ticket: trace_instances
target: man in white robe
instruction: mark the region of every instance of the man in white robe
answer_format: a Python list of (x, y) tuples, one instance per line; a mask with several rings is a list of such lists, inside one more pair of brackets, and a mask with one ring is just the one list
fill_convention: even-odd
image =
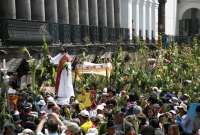
[(71, 97), (74, 96), (74, 92), (72, 80), (72, 74), (71, 69), (72, 71), (71, 64), (72, 59), (71, 57), (66, 51), (64, 48), (61, 48), (61, 52), (57, 55), (54, 57), (50, 59), (51, 63), (57, 65), (57, 69), (56, 82), (55, 87), (58, 103), (58, 104), (63, 105), (68, 104), (70, 100)]

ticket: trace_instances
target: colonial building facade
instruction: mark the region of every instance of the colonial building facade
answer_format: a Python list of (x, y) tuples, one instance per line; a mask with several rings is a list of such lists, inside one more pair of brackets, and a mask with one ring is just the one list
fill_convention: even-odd
[(40, 41), (45, 34), (48, 39), (54, 42), (72, 43), (87, 42), (103, 42), (131, 40), (135, 37), (139, 37), (145, 40), (151, 41), (158, 38), (158, 22), (159, 0), (0, 0), (0, 13), (1, 23), (0, 28), (1, 32), (0, 37), (5, 42), (14, 44), (18, 41), (25, 41), (36, 42)]
[[(158, 19), (159, 1), (157, 0), (121, 0), (122, 9), (121, 16), (123, 17), (121, 25), (122, 27), (126, 27), (129, 28), (130, 35), (134, 35), (134, 36), (142, 38), (143, 40), (147, 40), (158, 39)], [(130, 40), (131, 39), (134, 37), (130, 36)]]
[(73, 43), (88, 42), (109, 42), (121, 40), (128, 40), (128, 29), (121, 27), (121, 0), (0, 0), (0, 15), (2, 27), (0, 27), (1, 31), (0, 38), (4, 41), (8, 42), (13, 41), (12, 43), (16, 43), (15, 41), (21, 41), (26, 40), (32, 42), (36, 41), (41, 41), (42, 36), (45, 34), (48, 39), (53, 40), (53, 42)]

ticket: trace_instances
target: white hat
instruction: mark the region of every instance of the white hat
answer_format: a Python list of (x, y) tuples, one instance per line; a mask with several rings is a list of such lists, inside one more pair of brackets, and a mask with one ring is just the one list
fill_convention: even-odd
[(103, 114), (98, 114), (97, 117), (100, 121), (103, 121), (105, 117), (104, 116)]
[(176, 97), (172, 97), (172, 101), (174, 101), (178, 102), (180, 100)]
[(152, 87), (152, 90), (158, 91), (158, 87)]
[(46, 104), (44, 100), (40, 100), (36, 103), (39, 105), (45, 106)]
[(104, 88), (103, 91), (103, 93), (107, 93), (107, 88)]
[(177, 97), (171, 97), (173, 98), (168, 101), (175, 104), (178, 104), (179, 100)]
[(192, 80), (186, 80), (184, 81), (190, 84), (192, 83)]
[(51, 96), (47, 98), (47, 102), (50, 103), (56, 104), (56, 103), (53, 97), (52, 98)]
[(104, 103), (100, 104), (105, 107), (107, 105)]
[(182, 95), (188, 98), (189, 98), (191, 97), (187, 94)]
[(89, 112), (87, 110), (83, 110), (78, 114), (81, 116), (85, 117), (89, 117)]
[(158, 114), (158, 118), (159, 118), (166, 115), (165, 113), (160, 113), (162, 114)]
[(156, 62), (156, 59), (154, 58), (148, 58), (147, 61), (150, 62)]
[(21, 134), (20, 132), (18, 135), (33, 135), (35, 133), (30, 129), (24, 129)]
[(100, 111), (104, 110), (104, 106), (102, 104), (97, 106), (97, 110), (102, 110)]
[(187, 111), (187, 105), (182, 102), (179, 106), (176, 107), (178, 108), (182, 108), (186, 113)]
[(108, 93), (107, 92), (107, 88), (104, 88), (103, 91), (102, 95), (107, 95)]
[(152, 90), (158, 92), (156, 93), (161, 93), (163, 91), (161, 90), (157, 87), (152, 87)]

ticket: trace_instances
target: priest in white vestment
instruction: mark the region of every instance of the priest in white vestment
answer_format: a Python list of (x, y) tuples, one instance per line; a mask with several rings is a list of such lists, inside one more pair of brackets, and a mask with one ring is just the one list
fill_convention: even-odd
[(58, 104), (63, 105), (68, 104), (70, 100), (71, 97), (74, 96), (74, 92), (72, 80), (72, 71), (71, 65), (72, 57), (68, 54), (64, 48), (62, 48), (60, 53), (54, 57), (50, 59), (51, 63), (57, 65), (57, 71), (55, 87), (56, 94), (58, 102)]

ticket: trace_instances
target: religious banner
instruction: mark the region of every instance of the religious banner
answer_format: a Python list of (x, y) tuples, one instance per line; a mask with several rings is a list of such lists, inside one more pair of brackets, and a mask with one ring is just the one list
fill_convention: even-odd
[(78, 64), (76, 67), (76, 71), (77, 75), (86, 74), (93, 74), (105, 76), (110, 77), (112, 69), (112, 64), (110, 63), (97, 64), (88, 62), (84, 62), (83, 64)]

